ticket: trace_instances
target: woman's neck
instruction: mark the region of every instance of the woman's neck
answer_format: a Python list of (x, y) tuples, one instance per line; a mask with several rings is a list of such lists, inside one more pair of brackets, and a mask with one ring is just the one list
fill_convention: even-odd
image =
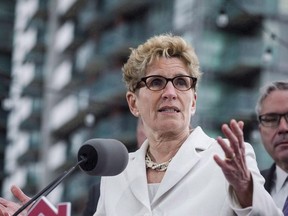
[(169, 138), (168, 140), (167, 138), (162, 140), (163, 139), (153, 140), (151, 142), (148, 138), (149, 144), (149, 155), (151, 158), (151, 160), (157, 163), (162, 163), (167, 161), (174, 157), (182, 145), (188, 137), (190, 133), (186, 133), (173, 139)]

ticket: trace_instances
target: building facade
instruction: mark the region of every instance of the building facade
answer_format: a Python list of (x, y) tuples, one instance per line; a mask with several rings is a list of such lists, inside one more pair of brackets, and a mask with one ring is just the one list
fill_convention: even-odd
[(11, 70), (12, 66), (12, 57), (13, 37), (14, 27), (15, 5), (15, 1), (4, 0), (0, 2), (0, 27), (1, 31), (0, 32), (0, 194), (2, 194), (2, 189), (3, 181), (5, 178), (7, 173), (5, 171), (5, 164), (4, 160), (6, 151), (5, 150), (8, 144), (7, 135), (7, 123), (9, 111), (12, 106), (12, 102), (9, 98), (9, 94), (12, 76)]

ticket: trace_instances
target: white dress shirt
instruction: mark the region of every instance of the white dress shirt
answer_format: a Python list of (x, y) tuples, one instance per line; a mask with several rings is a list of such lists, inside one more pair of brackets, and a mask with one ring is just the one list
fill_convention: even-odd
[(283, 209), (284, 204), (288, 194), (288, 182), (287, 180), (288, 174), (278, 166), (276, 166), (276, 170), (275, 175), (273, 180), (274, 184), (272, 185), (274, 185), (271, 189), (271, 195), (277, 206), (281, 209)]

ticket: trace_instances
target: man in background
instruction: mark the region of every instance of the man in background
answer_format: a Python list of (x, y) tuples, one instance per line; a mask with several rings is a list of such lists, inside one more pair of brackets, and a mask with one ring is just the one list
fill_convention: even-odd
[(274, 161), (273, 165), (268, 169), (261, 171), (261, 173), (264, 177), (266, 181), (264, 187), (271, 195), (277, 206), (284, 211), (284, 206), (288, 193), (288, 184), (287, 180), (288, 172), (288, 81), (277, 81), (279, 82), (274, 82), (268, 85), (263, 88), (256, 106), (256, 112), (259, 122), (259, 130), (264, 147)]

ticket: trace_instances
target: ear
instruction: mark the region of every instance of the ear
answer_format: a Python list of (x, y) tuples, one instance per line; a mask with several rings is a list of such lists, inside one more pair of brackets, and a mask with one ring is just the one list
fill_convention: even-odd
[(127, 100), (130, 111), (135, 117), (139, 117), (139, 111), (137, 107), (137, 102), (136, 104), (137, 99), (136, 94), (132, 92), (128, 91), (126, 94), (126, 100)]
[(191, 111), (191, 115), (193, 116), (195, 114), (196, 110), (196, 106), (197, 96), (196, 92), (194, 92), (194, 98), (192, 102)]

